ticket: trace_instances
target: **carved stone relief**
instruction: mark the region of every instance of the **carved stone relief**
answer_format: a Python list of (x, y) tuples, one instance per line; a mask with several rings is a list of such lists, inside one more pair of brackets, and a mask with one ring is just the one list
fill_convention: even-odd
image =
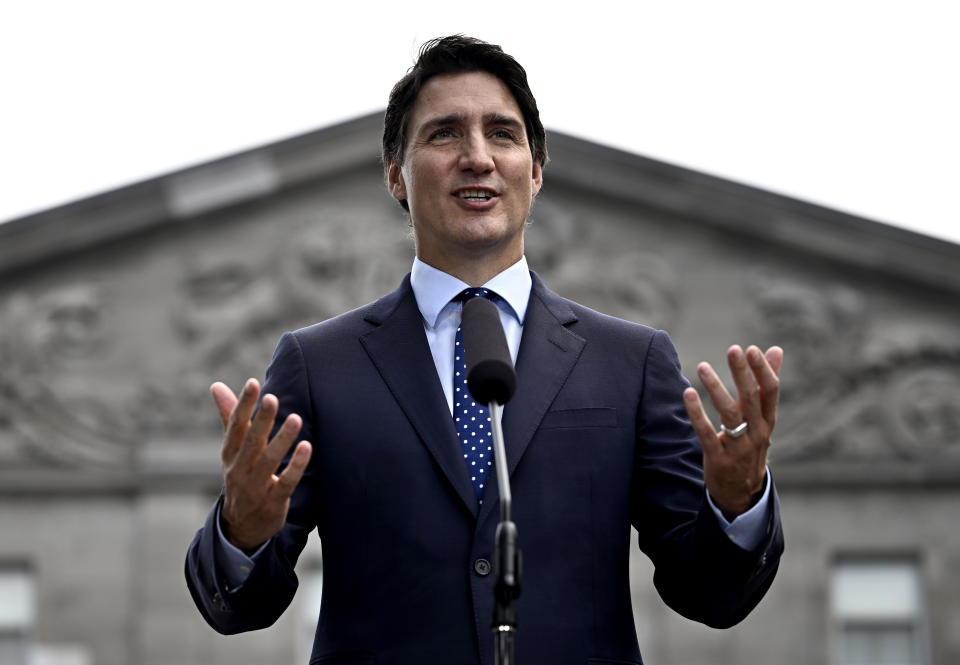
[(20, 294), (13, 294), (2, 306), (3, 330), (0, 340), (0, 362), (5, 370), (0, 375), (0, 433), (0, 460), (7, 465), (19, 465), (39, 462), (61, 466), (90, 465), (109, 468), (126, 466), (131, 460), (137, 427), (137, 410), (133, 402), (106, 398), (93, 385), (98, 365), (110, 346), (109, 328), (104, 324), (105, 298), (97, 287), (83, 283), (53, 289), (33, 298)]
[(760, 274), (750, 278), (749, 283), (757, 286), (748, 291), (753, 310), (747, 317), (746, 338), (778, 344), (789, 350), (791, 379), (783, 389), (783, 399), (790, 399), (790, 392), (795, 389), (818, 389), (819, 381), (826, 381), (857, 366), (866, 331), (862, 297), (847, 287), (836, 285), (816, 287), (768, 274)]
[(411, 240), (398, 241), (397, 234), (388, 232), (389, 226), (402, 223), (396, 220), (360, 219), (348, 210), (327, 211), (278, 247), (274, 260), (280, 268), (279, 280), (288, 300), (291, 318), (306, 317), (307, 322), (320, 321), (342, 313), (375, 299), (396, 287), (401, 277), (409, 270), (413, 260), (413, 245)]
[(573, 210), (549, 199), (540, 199), (535, 206), (524, 249), (531, 267), (541, 275), (551, 289), (566, 297), (610, 315), (662, 328), (672, 327), (678, 313), (677, 275), (670, 262), (654, 252), (636, 250), (627, 245), (611, 250), (589, 237), (593, 226), (577, 216)]
[(215, 428), (217, 420), (207, 397), (207, 387), (215, 380), (226, 377), (221, 373), (227, 366), (238, 376), (262, 377), (266, 357), (276, 340), (283, 316), (283, 300), (275, 280), (264, 274), (261, 266), (239, 257), (210, 252), (189, 262), (185, 268), (171, 317), (175, 338), (179, 338), (177, 359), (178, 375), (177, 385), (157, 387), (158, 392), (164, 393), (153, 427), (170, 433)]
[(888, 351), (868, 357), (862, 352), (874, 333), (872, 326), (888, 324), (885, 319), (872, 320), (860, 296), (848, 288), (817, 289), (800, 283), (791, 283), (780, 280), (767, 280), (755, 302), (755, 311), (746, 324), (748, 334), (783, 345), (788, 354), (789, 374), (782, 384), (782, 402), (773, 457), (779, 462), (820, 459), (858, 461), (899, 459), (935, 462), (944, 459), (960, 460), (960, 339), (952, 347), (941, 345), (935, 347), (916, 341), (911, 348)]
[(157, 387), (157, 399), (164, 404), (151, 426), (166, 432), (210, 430), (220, 427), (207, 397), (207, 387), (214, 380), (261, 378), (281, 333), (348, 311), (394, 289), (412, 261), (411, 246), (376, 228), (383, 220), (359, 220), (345, 211), (341, 214), (329, 212), (287, 233), (274, 233), (272, 245), (251, 251), (244, 247), (222, 248), (193, 256), (186, 262), (171, 318), (174, 334), (179, 339), (181, 352), (178, 386)]
[(789, 401), (780, 409), (783, 415), (779, 422), (775, 456), (778, 461), (823, 459), (857, 461), (872, 461), (900, 459), (937, 463), (952, 460), (960, 460), (960, 352), (934, 360), (921, 349), (911, 356), (891, 358), (887, 364), (850, 370), (823, 386), (821, 391), (808, 391), (803, 398)]
[(677, 281), (676, 272), (665, 258), (650, 252), (629, 250), (601, 256), (596, 251), (583, 250), (569, 256), (550, 276), (550, 287), (564, 296), (610, 315), (660, 328), (672, 328), (678, 311)]
[[(590, 228), (576, 217), (571, 209), (556, 202), (546, 193), (538, 197), (532, 210), (525, 233), (525, 254), (531, 267), (543, 276), (550, 274), (567, 260), (572, 252), (583, 246), (582, 237), (585, 229)], [(578, 231), (580, 236), (578, 245)]]
[(891, 407), (884, 410), (888, 429), (895, 444), (904, 455), (945, 454), (960, 456), (960, 364), (955, 357), (952, 363), (945, 358), (943, 363), (920, 365), (906, 368), (892, 377), (887, 387), (885, 403)]

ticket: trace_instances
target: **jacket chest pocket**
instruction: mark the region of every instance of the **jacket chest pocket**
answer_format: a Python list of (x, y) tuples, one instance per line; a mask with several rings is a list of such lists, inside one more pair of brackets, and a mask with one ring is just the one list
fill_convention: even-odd
[(546, 412), (539, 429), (554, 429), (611, 428), (617, 426), (617, 410), (612, 407), (590, 407), (582, 408), (557, 410)]

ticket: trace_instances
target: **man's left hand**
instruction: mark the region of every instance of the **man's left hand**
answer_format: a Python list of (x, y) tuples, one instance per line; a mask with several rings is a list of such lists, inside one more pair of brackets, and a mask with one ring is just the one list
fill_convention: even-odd
[(729, 521), (747, 511), (755, 502), (764, 486), (768, 450), (775, 422), (779, 390), (779, 374), (784, 351), (775, 345), (763, 353), (757, 346), (749, 346), (745, 352), (736, 344), (727, 351), (727, 358), (737, 391), (736, 400), (731, 396), (709, 363), (701, 362), (696, 370), (701, 381), (727, 430), (733, 430), (746, 422), (746, 431), (736, 438), (726, 431), (718, 432), (706, 414), (696, 389), (689, 387), (684, 392), (685, 406), (704, 453), (704, 476), (706, 487), (714, 503)]

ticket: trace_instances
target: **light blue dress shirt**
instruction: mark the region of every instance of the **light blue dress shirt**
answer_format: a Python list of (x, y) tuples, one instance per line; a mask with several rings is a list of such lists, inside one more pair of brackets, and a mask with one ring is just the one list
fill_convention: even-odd
[[(455, 334), (460, 322), (463, 303), (452, 300), (470, 285), (415, 258), (411, 273), (411, 286), (423, 319), (426, 336), (452, 418), (453, 406), (453, 353)], [(494, 301), (498, 308), (512, 359), (516, 363), (532, 282), (525, 257), (524, 257), (482, 286), (496, 293), (500, 297)], [(752, 508), (729, 523), (716, 506), (707, 492), (708, 502), (728, 537), (741, 548), (751, 551), (766, 538), (765, 527), (769, 519), (769, 496), (771, 483), (767, 482), (762, 499)], [(217, 525), (222, 547), (216, 553), (218, 563), (226, 576), (229, 587), (239, 587), (247, 577), (261, 548), (250, 557), (227, 541), (220, 528), (218, 515)]]
[[(453, 363), (455, 334), (460, 323), (463, 302), (452, 300), (470, 285), (421, 261), (416, 258), (411, 273), (411, 286), (423, 319), (426, 335), (451, 415), (453, 411)], [(500, 296), (492, 301), (497, 305), (512, 360), (516, 363), (525, 315), (532, 287), (532, 281), (525, 257), (482, 286)]]

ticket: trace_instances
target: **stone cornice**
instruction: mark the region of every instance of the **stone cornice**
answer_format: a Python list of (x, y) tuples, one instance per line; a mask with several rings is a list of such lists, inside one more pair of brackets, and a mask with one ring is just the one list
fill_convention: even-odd
[(551, 187), (558, 181), (632, 204), (654, 209), (697, 223), (782, 246), (850, 266), (960, 294), (960, 245), (952, 243), (800, 200), (557, 133), (549, 135), (551, 159), (546, 176)]

